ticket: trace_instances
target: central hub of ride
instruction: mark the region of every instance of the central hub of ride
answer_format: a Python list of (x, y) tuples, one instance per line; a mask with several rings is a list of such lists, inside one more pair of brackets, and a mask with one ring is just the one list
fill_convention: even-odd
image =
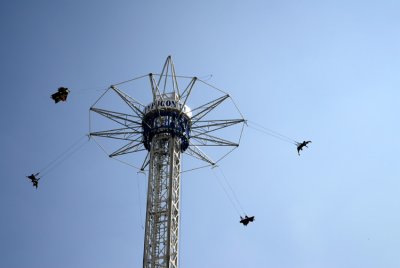
[(184, 152), (188, 148), (189, 144), (191, 124), (191, 111), (188, 106), (181, 103), (176, 94), (172, 93), (168, 94), (163, 94), (155, 97), (154, 101), (145, 107), (144, 112), (144, 116), (142, 121), (143, 135), (143, 142), (146, 149), (150, 151), (153, 137), (159, 134), (165, 134), (170, 135), (173, 137), (178, 137), (181, 142), (181, 152)]

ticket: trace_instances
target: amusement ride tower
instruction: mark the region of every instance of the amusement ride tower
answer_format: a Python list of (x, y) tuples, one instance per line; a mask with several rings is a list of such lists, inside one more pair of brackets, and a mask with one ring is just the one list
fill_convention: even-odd
[[(114, 148), (112, 153), (107, 153), (111, 158), (126, 157), (121, 161), (127, 163), (140, 157), (125, 158), (132, 153), (143, 154), (139, 165), (133, 166), (148, 173), (147, 206), (146, 213), (143, 264), (144, 268), (178, 268), (180, 204), (181, 175), (183, 171), (181, 163), (182, 154), (196, 159), (203, 163), (200, 167), (212, 166), (238, 147), (244, 124), (243, 117), (230, 96), (224, 92), (195, 77), (176, 76), (172, 60), (169, 55), (160, 74), (150, 74), (113, 85), (102, 95), (90, 109), (91, 114), (93, 113), (119, 126), (108, 130), (92, 131), (93, 125), (91, 118), (91, 125), (90, 136), (94, 138), (99, 137), (118, 142), (113, 144)], [(120, 89), (121, 86), (136, 90), (137, 95), (143, 95), (144, 84), (139, 83), (133, 86), (138, 81), (146, 81), (147, 87), (151, 87), (151, 99), (143, 104)], [(229, 111), (228, 106), (236, 112), (238, 119), (215, 119), (214, 111), (219, 110), (225, 113)], [(216, 162), (204, 152), (207, 148), (211, 148), (211, 153), (219, 152)], [(188, 81), (185, 89), (181, 90), (178, 84), (179, 78)], [(200, 104), (191, 109), (188, 102), (193, 98)], [(197, 84), (201, 84), (199, 94), (194, 98)], [(104, 101), (107, 95), (114, 95), (113, 101)], [(212, 94), (208, 94), (209, 90), (216, 92), (218, 96), (214, 98)], [(105, 102), (111, 109), (99, 108)], [(122, 101), (125, 105), (117, 104), (117, 100)], [(226, 134), (229, 139), (219, 137)], [(121, 111), (122, 106), (126, 107), (126, 111)], [(227, 150), (214, 150), (221, 147)], [(194, 165), (191, 169), (199, 168)], [(107, 128), (103, 123), (102, 128)]]

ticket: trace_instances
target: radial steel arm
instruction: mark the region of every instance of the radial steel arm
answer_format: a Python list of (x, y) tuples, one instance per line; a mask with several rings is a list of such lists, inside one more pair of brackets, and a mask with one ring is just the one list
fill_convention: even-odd
[(146, 150), (144, 147), (142, 142), (141, 141), (141, 137), (138, 137), (137, 139), (131, 142), (120, 148), (114, 152), (110, 154), (110, 157), (114, 157), (120, 155), (137, 152)]
[(102, 109), (92, 107), (90, 110), (99, 114), (118, 123), (119, 124), (125, 126), (141, 126), (141, 121), (135, 121), (138, 117), (131, 115), (123, 113), (110, 111)]
[(198, 144), (192, 143), (195, 144), (197, 146), (231, 146), (235, 147), (239, 146), (239, 144), (234, 142), (229, 141), (215, 136), (204, 133), (198, 133), (200, 134), (191, 137), (191, 140), (196, 140), (200, 143)]
[[(159, 86), (155, 80), (153, 74), (149, 74), (150, 83), (153, 96), (154, 101), (157, 97), (163, 98), (162, 97), (162, 95), (159, 90)], [(162, 77), (161, 75), (160, 79), (160, 81)]]
[(203, 131), (200, 133), (207, 133), (211, 132), (237, 124), (244, 122), (244, 119), (230, 119), (226, 120), (214, 120), (202, 121), (198, 121), (190, 128), (193, 130), (199, 130)]
[(147, 166), (149, 165), (150, 161), (150, 153), (149, 151), (146, 155), (146, 156), (140, 169), (142, 171), (144, 171)]
[(106, 131), (91, 132), (90, 134), (91, 136), (95, 136), (109, 138), (122, 140), (133, 141), (135, 136), (138, 135), (142, 135), (142, 131), (137, 128), (136, 129), (128, 128), (118, 128), (120, 129), (104, 130)]
[(221, 97), (202, 105), (192, 110), (193, 115), (192, 118), (192, 122), (195, 123), (200, 120), (224, 101), (229, 98), (229, 95), (225, 95)]
[(214, 161), (203, 152), (195, 145), (191, 144), (185, 152), (186, 154), (195, 158), (206, 162), (212, 165), (216, 164), (215, 163)]
[(194, 77), (192, 79), (186, 88), (183, 92), (181, 98), (181, 99), (185, 99), (184, 100), (182, 107), (181, 114), (184, 106), (185, 106), (188, 99), (197, 79), (198, 78)]
[(168, 78), (170, 78), (172, 83), (172, 92), (176, 92), (179, 97), (180, 93), (177, 80), (176, 79), (175, 68), (171, 56), (168, 56), (166, 61), (164, 65), (160, 76), (158, 81), (156, 85), (159, 90), (160, 87), (163, 79), (164, 79), (163, 88), (163, 94), (165, 94), (166, 93), (167, 85)]
[(116, 87), (115, 86), (111, 86), (111, 89), (115, 91), (121, 98), (132, 110), (140, 119), (144, 114), (142, 110), (143, 110), (145, 106), (136, 100), (120, 90)]

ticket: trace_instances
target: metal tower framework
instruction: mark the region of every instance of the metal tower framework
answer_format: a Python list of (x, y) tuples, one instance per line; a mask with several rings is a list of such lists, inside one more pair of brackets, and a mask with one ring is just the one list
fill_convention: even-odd
[[(91, 138), (99, 137), (123, 141), (125, 144), (107, 155), (114, 158), (133, 153), (145, 152), (144, 162), (135, 168), (148, 171), (148, 181), (143, 263), (144, 268), (178, 268), (179, 245), (180, 197), (181, 154), (185, 154), (207, 163), (205, 166), (214, 165), (231, 152), (238, 147), (244, 124), (244, 119), (228, 94), (195, 77), (191, 77), (189, 83), (183, 91), (179, 90), (177, 78), (172, 60), (169, 55), (160, 75), (148, 74), (153, 99), (150, 104), (144, 105), (121, 90), (116, 86), (133, 81), (134, 79), (113, 85), (102, 95), (90, 109), (91, 112), (114, 121), (120, 127), (102, 131), (90, 131)], [(190, 109), (187, 103), (195, 85), (198, 81), (222, 93), (220, 97), (203, 103), (194, 109)], [(130, 113), (113, 111), (102, 108), (98, 108), (99, 102), (108, 92), (114, 92), (129, 108)], [(212, 111), (227, 100), (231, 100), (241, 118), (223, 120), (211, 118)], [(217, 136), (218, 131), (234, 125), (239, 125), (238, 141), (231, 141)], [(214, 147), (221, 146), (230, 148), (214, 162), (201, 148)], [(145, 78), (145, 75), (137, 79)]]
[(159, 135), (153, 139), (150, 155), (150, 165), (148, 187), (144, 251), (144, 260), (143, 258), (144, 267), (178, 267), (178, 261), (179, 214), (180, 180), (180, 144), (179, 139), (165, 135)]

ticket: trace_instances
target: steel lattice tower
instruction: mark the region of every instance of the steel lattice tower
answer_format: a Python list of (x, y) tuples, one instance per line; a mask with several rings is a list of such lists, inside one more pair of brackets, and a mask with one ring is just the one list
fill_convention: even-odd
[[(195, 77), (191, 77), (187, 86), (182, 92), (179, 88), (174, 66), (170, 55), (166, 61), (160, 75), (150, 74), (148, 76), (152, 93), (152, 99), (149, 105), (144, 105), (121, 90), (117, 86), (136, 80), (130, 80), (111, 86), (89, 110), (94, 113), (110, 119), (121, 127), (103, 131), (90, 131), (91, 137), (102, 137), (126, 142), (123, 146), (112, 152), (109, 156), (114, 157), (124, 156), (131, 153), (145, 152), (144, 160), (138, 169), (148, 171), (148, 181), (143, 263), (143, 268), (178, 268), (179, 247), (180, 197), (181, 155), (185, 154), (206, 162), (206, 166), (214, 165), (238, 146), (243, 128), (244, 119), (239, 112), (241, 118), (222, 120), (209, 118), (211, 112), (225, 102), (230, 99), (229, 95), (218, 89)], [(205, 102), (191, 110), (187, 104), (195, 85), (198, 81), (218, 91), (223, 96)], [(129, 107), (128, 112), (119, 112), (98, 108), (100, 99), (109, 91), (115, 93)], [(216, 136), (213, 133), (234, 125), (240, 125), (240, 132), (237, 143)], [(199, 148), (223, 146), (231, 149), (214, 161)]]

